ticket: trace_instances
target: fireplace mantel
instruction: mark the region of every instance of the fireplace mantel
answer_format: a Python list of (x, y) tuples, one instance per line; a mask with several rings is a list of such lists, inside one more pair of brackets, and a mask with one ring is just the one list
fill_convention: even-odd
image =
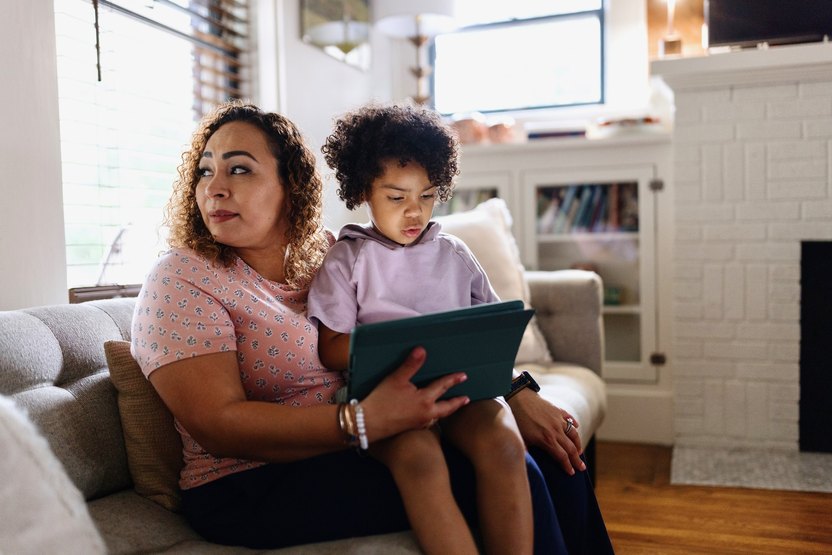
[(813, 43), (728, 52), (699, 57), (658, 60), (651, 63), (651, 75), (660, 76), (674, 91), (705, 88), (716, 86), (753, 85), (793, 80), (798, 81), (828, 81), (832, 72), (832, 42)]

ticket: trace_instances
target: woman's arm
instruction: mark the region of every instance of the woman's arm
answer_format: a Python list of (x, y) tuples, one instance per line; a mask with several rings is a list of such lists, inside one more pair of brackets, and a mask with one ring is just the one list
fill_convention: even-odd
[[(580, 425), (575, 418), (566, 411), (555, 406), (533, 391), (527, 388), (518, 392), (508, 401), (516, 420), (522, 436), (527, 444), (540, 447), (561, 463), (565, 471), (571, 475), (578, 471), (584, 471), (587, 467), (579, 457), (583, 451), (579, 435), (575, 429)], [(567, 418), (571, 418), (574, 424), (573, 428), (567, 433)]]
[[(215, 456), (274, 462), (293, 461), (346, 448), (345, 438), (338, 425), (336, 405), (303, 408), (283, 406), (273, 403), (247, 400), (242, 387), (235, 353), (227, 352), (188, 358), (162, 366), (149, 375), (150, 381), (178, 421), (204, 449)], [(434, 419), (444, 418), (469, 402), (466, 396), (439, 401), (445, 392), (466, 378), (462, 373), (449, 374), (420, 389), (410, 381), (424, 362), (425, 350), (417, 347), (400, 367), (386, 378), (362, 401), (369, 442), (376, 441), (407, 430), (422, 428)]]

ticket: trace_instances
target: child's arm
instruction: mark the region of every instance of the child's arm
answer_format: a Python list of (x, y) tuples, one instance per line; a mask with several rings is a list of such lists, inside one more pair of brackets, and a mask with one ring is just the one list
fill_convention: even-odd
[(321, 362), (323, 366), (331, 370), (342, 371), (348, 369), (349, 355), (349, 346), (350, 334), (337, 332), (330, 329), (321, 323), (319, 323), (319, 340), (318, 351)]

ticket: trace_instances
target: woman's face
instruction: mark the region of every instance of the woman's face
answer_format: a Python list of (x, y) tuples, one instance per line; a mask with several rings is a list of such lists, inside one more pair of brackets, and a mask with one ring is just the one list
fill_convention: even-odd
[(421, 234), (430, 220), (434, 206), (436, 189), (429, 181), (427, 172), (423, 166), (414, 162), (409, 162), (402, 167), (396, 160), (384, 160), (381, 164), (384, 173), (373, 181), (371, 193), (367, 201), (370, 217), (375, 228), (386, 237), (402, 245), (413, 243)]
[(284, 245), (285, 232), (288, 225), (285, 218), (287, 192), (278, 177), (277, 162), (269, 147), (265, 133), (253, 124), (238, 121), (228, 123), (216, 130), (207, 143), (199, 163), (199, 179), (195, 193), (203, 221), (216, 241), (238, 249), (276, 248)]

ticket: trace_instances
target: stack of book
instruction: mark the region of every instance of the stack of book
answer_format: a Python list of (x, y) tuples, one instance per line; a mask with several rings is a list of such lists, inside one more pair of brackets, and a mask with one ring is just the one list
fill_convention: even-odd
[(607, 232), (638, 231), (638, 183), (634, 182), (621, 183), (589, 184), (543, 187), (537, 190), (537, 226), (539, 234), (597, 233)]

